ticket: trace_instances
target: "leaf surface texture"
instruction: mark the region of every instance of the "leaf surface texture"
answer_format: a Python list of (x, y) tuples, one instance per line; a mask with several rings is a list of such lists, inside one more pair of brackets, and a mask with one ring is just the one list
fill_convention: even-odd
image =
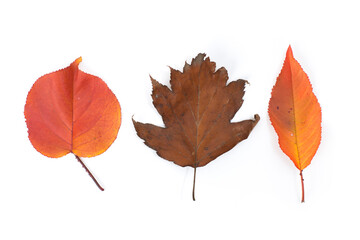
[(28, 94), (25, 107), (25, 116), (28, 129), (29, 139), (36, 150), (49, 157), (57, 158), (65, 155), (71, 152), (80, 157), (92, 157), (103, 153), (113, 142), (116, 139), (121, 122), (121, 110), (118, 100), (103, 80), (95, 76), (85, 73), (77, 68), (82, 59), (78, 58), (68, 67), (45, 75), (39, 78), (34, 84)]
[(222, 67), (215, 71), (216, 65), (207, 58), (205, 60), (205, 54), (200, 54), (193, 59), (190, 65), (186, 63), (183, 69), (183, 72), (170, 68), (171, 74), (170, 89), (151, 78), (153, 88), (152, 97), (154, 106), (162, 117), (165, 128), (133, 121), (137, 132), (138, 136), (144, 140), (146, 145), (155, 150), (158, 155), (181, 166), (190, 166), (194, 168), (204, 166), (225, 152), (231, 149), (238, 143), (247, 138), (254, 127), (260, 119), (258, 115), (255, 115), (255, 119), (232, 123), (230, 122), (243, 103), (245, 80), (239, 80), (231, 82), (227, 85), (228, 75), (226, 69)]
[(312, 87), (308, 77), (294, 57), (290, 46), (289, 45), (283, 67), (272, 90), (272, 95), (269, 104), (268, 111), (271, 122), (278, 136), (279, 144), (282, 150), (293, 162), (300, 171), (302, 190), (302, 202), (304, 202), (304, 180), (302, 171), (310, 164), (319, 146), (321, 139), (321, 109), (318, 101), (312, 90)]
[(321, 110), (319, 102), (314, 94), (308, 77), (294, 57), (290, 46), (287, 51), (286, 58), (282, 69), (273, 88), (268, 111), (270, 118), (272, 124), (279, 137), (279, 144), (284, 153), (291, 159), (299, 170), (303, 170), (309, 165), (315, 154), (319, 146), (321, 138)]

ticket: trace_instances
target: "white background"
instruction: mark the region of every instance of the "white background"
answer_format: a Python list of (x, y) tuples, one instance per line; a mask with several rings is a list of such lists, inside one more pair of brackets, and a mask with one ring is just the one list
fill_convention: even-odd
[[(53, 239), (284, 239), (360, 239), (360, 203), (359, 114), (360, 40), (359, 32), (360, 14), (356, 1), (178, 1), (173, 3), (169, 1), (14, 1), (0, 2), (0, 149), (0, 239)], [(218, 66), (227, 68), (230, 80), (242, 78), (248, 80), (244, 103), (233, 121), (247, 119), (258, 113), (262, 118), (249, 137), (234, 148), (197, 171), (196, 202), (191, 200), (193, 169), (180, 167), (159, 157), (137, 137), (131, 121), (133, 115), (136, 120), (162, 125), (161, 118), (152, 105), (150, 75), (162, 83), (169, 85), (169, 66), (180, 69), (200, 52), (207, 54)], [(57, 159), (49, 159), (36, 151), (28, 139), (23, 110), (27, 94), (35, 80), (44, 74), (66, 67), (79, 56), (84, 57), (79, 69), (102, 78), (117, 96), (122, 108), (122, 124), (118, 137), (108, 151), (99, 156), (84, 160), (105, 188), (104, 193), (99, 190), (72, 155)], [(301, 192), (299, 172), (277, 144), (277, 136), (270, 123), (267, 112), (271, 89), (281, 69), (289, 43), (293, 48), (294, 55), (309, 76), (322, 108), (322, 143), (311, 164), (304, 170), (306, 203), (300, 204)]]

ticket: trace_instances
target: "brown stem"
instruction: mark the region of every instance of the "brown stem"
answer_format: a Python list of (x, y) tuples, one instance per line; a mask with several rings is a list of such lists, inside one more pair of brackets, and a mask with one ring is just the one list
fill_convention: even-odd
[(104, 189), (97, 181), (93, 175), (90, 171), (86, 166), (82, 160), (78, 156), (74, 154), (76, 158), (81, 164), (82, 166), (86, 171), (95, 183), (100, 190), (103, 191), (104, 191)]
[(193, 185), (193, 189), (192, 196), (194, 202), (195, 200), (195, 186), (196, 172), (196, 167), (194, 167), (194, 174)]
[(302, 187), (302, 198), (301, 202), (304, 202), (304, 179), (302, 174), (302, 170), (300, 170), (301, 183)]

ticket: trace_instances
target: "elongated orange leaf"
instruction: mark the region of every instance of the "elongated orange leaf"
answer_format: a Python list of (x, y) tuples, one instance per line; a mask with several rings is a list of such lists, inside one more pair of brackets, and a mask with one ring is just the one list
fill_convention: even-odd
[(294, 59), (291, 47), (289, 46), (284, 64), (280, 74), (277, 79), (275, 86), (273, 88), (268, 110), (271, 122), (279, 138), (279, 144), (283, 152), (293, 161), (295, 165), (300, 171), (302, 187), (302, 202), (304, 202), (304, 188), (302, 172), (311, 162), (319, 146), (321, 138), (321, 109), (317, 99), (312, 91), (312, 87), (308, 77), (301, 67), (299, 63)]
[(78, 69), (78, 65), (83, 59), (79, 58), (68, 67), (52, 73), (47, 74), (39, 78), (34, 84), (28, 94), (24, 111), (30, 140), (35, 149), (44, 155), (49, 157), (56, 158), (63, 156), (69, 153), (73, 153), (101, 190), (104, 190), (98, 183), (79, 157), (92, 157), (100, 154), (107, 150), (116, 138), (121, 122), (121, 112), (119, 103), (116, 97), (102, 80), (95, 76), (85, 73)]

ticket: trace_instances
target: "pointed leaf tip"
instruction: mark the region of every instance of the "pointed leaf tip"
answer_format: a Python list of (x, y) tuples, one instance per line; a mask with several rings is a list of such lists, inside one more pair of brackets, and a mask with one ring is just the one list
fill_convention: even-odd
[(71, 65), (71, 66), (78, 67), (78, 66), (80, 63), (81, 61), (82, 63), (82, 57), (80, 57), (76, 59)]
[(293, 58), (293, 52), (291, 46), (290, 44), (287, 50), (286, 57), (288, 57), (291, 58), (289, 57)]

